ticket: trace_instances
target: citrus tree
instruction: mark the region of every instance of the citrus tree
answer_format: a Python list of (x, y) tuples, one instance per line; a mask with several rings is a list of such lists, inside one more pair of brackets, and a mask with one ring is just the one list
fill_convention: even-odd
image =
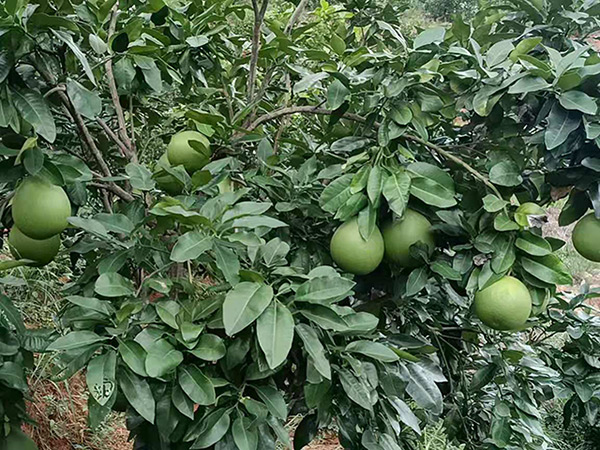
[[(416, 449), (423, 426), (443, 420), (450, 437), (472, 449), (541, 449), (553, 445), (543, 429), (540, 407), (549, 400), (564, 401), (564, 420), (582, 419), (596, 425), (599, 404), (600, 323), (585, 302), (594, 292), (566, 295), (555, 288), (573, 281), (555, 252), (564, 243), (541, 235), (545, 204), (570, 194), (561, 222), (578, 221), (594, 204), (600, 218), (597, 151), (600, 132), (597, 105), (600, 58), (588, 41), (600, 8), (598, 1), (516, 1), (482, 10), (469, 24), (458, 17), (451, 26), (428, 29), (411, 38), (400, 34), (402, 4), (361, 0), (321, 5), (312, 13), (304, 0), (269, 9), (269, 1), (185, 1), (52, 3), (12, 0), (0, 5), (0, 96), (2, 219), (15, 260), (2, 262), (3, 267), (44, 264), (55, 256), (60, 239), (77, 278), (65, 286), (60, 338), (35, 349), (56, 352), (55, 375), (59, 380), (86, 369), (90, 425), (97, 426), (111, 410), (127, 411), (128, 426), (140, 449), (270, 449), (279, 441), (291, 447), (284, 424), (290, 412), (304, 414), (292, 446), (302, 448), (324, 427), (334, 424), (345, 449)], [(23, 391), (24, 364), (14, 351), (3, 355), (0, 378), (7, 387)], [(23, 417), (4, 412), (4, 437), (13, 438)], [(577, 247), (593, 256), (599, 240), (590, 239)]]

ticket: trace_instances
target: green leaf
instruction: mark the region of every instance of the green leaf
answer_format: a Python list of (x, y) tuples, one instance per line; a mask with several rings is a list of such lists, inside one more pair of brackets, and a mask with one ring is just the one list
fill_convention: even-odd
[(284, 420), (286, 420), (288, 415), (288, 409), (284, 398), (280, 391), (272, 387), (265, 385), (260, 386), (253, 386), (260, 398), (274, 417)]
[(509, 55), (515, 48), (511, 40), (504, 40), (493, 44), (487, 52), (485, 60), (488, 66), (492, 68), (506, 61)]
[(143, 377), (147, 377), (148, 375), (145, 368), (145, 362), (147, 354), (145, 349), (138, 343), (132, 340), (125, 341), (121, 341), (119, 344), (118, 350), (121, 357), (130, 369), (137, 374)]
[(285, 265), (286, 263), (285, 257), (290, 250), (289, 244), (283, 241), (279, 238), (274, 238), (271, 240), (262, 246), (261, 245), (261, 250), (262, 258), (264, 262), (267, 267), (273, 267), (279, 265)]
[(41, 95), (35, 91), (31, 90), (12, 90), (11, 92), (13, 101), (16, 108), (23, 118), (26, 121), (32, 125), (35, 131), (50, 143), (54, 142), (56, 138), (56, 131), (55, 122), (49, 107)]
[(204, 406), (213, 405), (216, 401), (216, 396), (215, 389), (209, 378), (205, 376), (199, 368), (193, 365), (186, 365), (178, 369), (178, 381), (180, 386), (187, 396), (196, 403)]
[(496, 364), (489, 364), (476, 371), (469, 386), (469, 391), (473, 392), (481, 391), (480, 390), (487, 385), (494, 379), (499, 368)]
[(107, 52), (108, 48), (107, 44), (99, 37), (97, 35), (93, 34), (89, 34), (88, 36), (88, 40), (90, 45), (95, 52), (99, 55), (101, 55)]
[(447, 208), (456, 205), (454, 181), (450, 175), (438, 167), (427, 163), (418, 162), (409, 165), (408, 170), (413, 174), (410, 190), (411, 194), (430, 205), (442, 208)]
[(552, 253), (552, 248), (550, 244), (547, 240), (540, 236), (534, 234), (530, 232), (525, 232), (520, 234), (516, 241), (516, 247), (532, 256), (544, 256), (548, 255)]
[(106, 316), (111, 316), (114, 312), (114, 308), (109, 301), (102, 301), (95, 298), (84, 297), (80, 296), (67, 296), (66, 300), (73, 304), (85, 309), (88, 309), (97, 312)]
[(329, 380), (331, 380), (331, 369), (330, 364), (325, 354), (325, 350), (316, 333), (310, 326), (303, 324), (298, 324), (295, 328), (296, 332), (304, 343), (305, 349), (312, 359), (316, 370), (324, 377)]
[(400, 399), (396, 397), (391, 397), (389, 400), (392, 405), (398, 414), (400, 420), (412, 429), (418, 434), (422, 433), (421, 432), (419, 424), (419, 420), (406, 403)]
[(109, 338), (100, 336), (94, 332), (88, 331), (73, 331), (59, 338), (50, 344), (47, 348), (48, 351), (67, 351), (84, 347), (87, 347), (94, 344), (108, 340)]
[(495, 217), (494, 222), (494, 228), (498, 231), (510, 231), (519, 230), (519, 225), (510, 219), (505, 212), (501, 212)]
[(304, 92), (313, 87), (322, 80), (329, 77), (329, 74), (325, 72), (318, 72), (320, 73), (310, 74), (306, 76), (296, 83), (294, 84), (293, 89), (293, 94), (298, 94)]
[(520, 185), (523, 181), (521, 174), (521, 171), (518, 165), (512, 161), (507, 161), (505, 160), (493, 166), (489, 174), (490, 181), (497, 185), (511, 187)]
[(120, 234), (129, 235), (133, 231), (135, 227), (133, 223), (126, 215), (117, 213), (99, 213), (94, 216), (94, 219), (103, 224), (108, 231)]
[(101, 114), (102, 110), (102, 100), (98, 94), (89, 90), (75, 80), (69, 78), (67, 81), (67, 94), (77, 112), (81, 115), (92, 120)]
[(508, 89), (508, 93), (515, 95), (526, 93), (536, 92), (549, 89), (552, 86), (541, 77), (537, 76), (526, 76), (528, 77), (521, 78)]
[(215, 253), (215, 260), (218, 267), (227, 281), (231, 286), (235, 286), (240, 280), (239, 276), (240, 266), (239, 260), (235, 252), (220, 241), (215, 240), (213, 243), (213, 249)]
[(262, 314), (272, 301), (273, 297), (273, 290), (271, 286), (254, 282), (241, 282), (234, 287), (226, 296), (223, 306), (223, 321), (227, 335), (231, 336), (241, 331), (251, 324)]
[(262, 214), (271, 208), (272, 203), (268, 202), (240, 202), (224, 213), (222, 218), (222, 222), (224, 222), (241, 217), (250, 215), (257, 216)]
[(352, 195), (351, 188), (351, 184), (353, 177), (351, 173), (338, 178), (328, 185), (323, 191), (319, 200), (319, 203), (322, 209), (330, 213), (334, 213), (349, 200)]
[(156, 183), (152, 177), (152, 173), (144, 166), (139, 164), (133, 163), (129, 163), (125, 168), (126, 173), (129, 177), (129, 180), (133, 188), (144, 191), (148, 191), (154, 189)]
[(523, 269), (536, 278), (550, 284), (567, 285), (572, 284), (572, 279), (568, 269), (560, 259), (555, 255), (551, 254), (541, 257), (535, 257), (529, 258), (525, 257), (521, 258), (521, 262)]
[(352, 401), (367, 410), (372, 411), (373, 407), (370, 393), (366, 385), (349, 371), (341, 368), (337, 370), (340, 381), (345, 392)]
[(442, 278), (458, 281), (462, 279), (462, 275), (459, 272), (452, 268), (448, 262), (444, 261), (436, 260), (431, 265), (431, 270), (436, 273), (442, 276)]
[(316, 277), (303, 283), (297, 290), (295, 300), (301, 302), (305, 302), (326, 304), (341, 300), (349, 295), (356, 282), (343, 277)]
[(402, 217), (408, 203), (411, 181), (410, 175), (404, 171), (398, 171), (387, 178), (383, 187), (383, 194), (387, 201), (390, 208), (398, 217)]
[(218, 336), (211, 334), (203, 334), (199, 339), (198, 343), (190, 353), (197, 357), (206, 361), (217, 361), (225, 356), (227, 350), (224, 341)]
[(42, 169), (44, 162), (45, 157), (42, 151), (37, 147), (33, 147), (25, 151), (23, 155), (23, 164), (25, 168), (30, 175), (34, 175), (38, 173)]
[(302, 314), (302, 315), (316, 324), (320, 327), (327, 330), (346, 331), (348, 328), (346, 321), (332, 309), (325, 306), (308, 304), (298, 311)]
[(347, 136), (349, 137), (344, 137), (334, 142), (331, 146), (331, 150), (335, 153), (350, 153), (363, 148), (369, 145), (370, 139), (364, 137), (356, 136)]
[(361, 340), (350, 343), (346, 346), (345, 351), (354, 353), (358, 353), (380, 361), (389, 363), (398, 361), (399, 359), (398, 355), (390, 348), (383, 344), (370, 341)]
[(123, 393), (130, 404), (144, 419), (153, 424), (155, 419), (155, 402), (149, 385), (146, 380), (139, 377), (127, 369), (124, 369), (119, 372), (119, 384)]
[(494, 213), (500, 211), (508, 205), (508, 202), (492, 194), (487, 194), (483, 199), (484, 208), (487, 212)]
[(165, 339), (159, 339), (152, 344), (148, 349), (145, 364), (145, 368), (148, 376), (155, 378), (160, 378), (176, 369), (183, 362), (183, 354), (177, 350)]
[(426, 267), (421, 267), (413, 270), (408, 276), (405, 295), (409, 297), (415, 295), (421, 291), (426, 285), (428, 279), (428, 275)]
[(595, 99), (580, 91), (573, 90), (564, 93), (559, 96), (560, 105), (567, 110), (576, 110), (589, 115), (596, 115), (598, 111), (598, 106)]
[(258, 446), (258, 433), (256, 428), (252, 425), (252, 421), (244, 417), (245, 418), (239, 418), (233, 423), (232, 430), (233, 438), (238, 450), (257, 450)]
[(222, 439), (229, 429), (231, 420), (228, 410), (221, 410), (214, 412), (205, 419), (205, 431), (198, 437), (190, 448), (191, 449), (203, 449), (211, 447)]
[(520, 56), (525, 55), (536, 47), (543, 41), (543, 37), (530, 37), (532, 38), (527, 38), (520, 41), (510, 55), (510, 59), (514, 62), (518, 61)]
[(416, 49), (435, 43), (440, 43), (445, 39), (446, 29), (442, 27), (436, 27), (427, 29), (420, 33), (415, 39), (413, 44), (413, 48)]
[(211, 237), (206, 235), (199, 231), (190, 231), (179, 237), (171, 252), (170, 259), (176, 262), (183, 262), (196, 259), (211, 248), (213, 244)]
[(257, 320), (257, 338), (270, 369), (274, 369), (281, 365), (287, 358), (293, 343), (295, 323), (292, 314), (287, 307), (278, 301), (273, 301)]
[(25, 326), (19, 311), (8, 297), (1, 293), (0, 294), (0, 325), (10, 330), (15, 330), (20, 333), (25, 333)]
[(183, 391), (180, 386), (176, 385), (173, 389), (171, 395), (171, 400), (173, 404), (179, 412), (190, 419), (194, 419), (194, 403)]
[(424, 369), (419, 365), (414, 363), (409, 363), (406, 368), (410, 378), (406, 391), (419, 406), (436, 414), (442, 413), (443, 407), (443, 401), (441, 392), (433, 380), (429, 372)]
[(337, 79), (335, 79), (328, 89), (327, 94), (327, 107), (333, 110), (338, 109), (346, 100), (349, 97), (350, 93), (349, 89), (340, 81)]
[(140, 55), (134, 55), (134, 61), (136, 66), (141, 70), (145, 80), (149, 87), (157, 93), (163, 92), (163, 87), (161, 74), (160, 70), (157, 66), (155, 61), (151, 57)]
[(85, 55), (73, 40), (72, 35), (64, 31), (51, 28), (50, 27), (50, 31), (57, 37), (67, 44), (67, 45), (75, 55), (82, 65), (85, 73), (93, 84), (96, 85), (96, 83), (94, 75), (90, 65)]
[(232, 225), (235, 228), (250, 228), (252, 229), (260, 227), (277, 228), (283, 227), (287, 227), (287, 224), (277, 219), (267, 216), (248, 216), (236, 219), (235, 219)]
[(559, 146), (564, 143), (572, 132), (579, 128), (581, 121), (581, 113), (573, 111), (568, 111), (557, 105), (555, 105), (552, 109), (548, 119), (548, 125), (546, 129), (544, 137), (546, 146), (549, 151)]
[(130, 280), (117, 273), (108, 272), (110, 273), (104, 273), (96, 280), (94, 289), (96, 293), (105, 297), (116, 297), (129, 296), (134, 294), (133, 285)]
[(0, 381), (4, 391), (6, 387), (18, 390), (24, 393), (28, 391), (25, 374), (21, 365), (11, 361), (5, 361), (0, 368)]
[(198, 36), (189, 37), (186, 39), (186, 43), (191, 47), (196, 48), (201, 47), (208, 43), (209, 41), (208, 37), (204, 35), (196, 35)]
[(88, 365), (86, 373), (86, 382), (90, 393), (96, 402), (103, 406), (109, 401), (113, 394), (115, 389), (116, 369), (116, 352), (112, 350), (106, 353), (99, 355), (92, 359)]
[(358, 220), (359, 231), (361, 236), (364, 240), (368, 240), (372, 234), (375, 230), (377, 225), (376, 221), (377, 219), (377, 210), (371, 205), (369, 205), (359, 213)]
[(370, 171), (368, 180), (367, 185), (367, 191), (369, 199), (373, 205), (378, 205), (379, 199), (381, 195), (386, 179), (386, 175), (379, 166), (374, 166)]

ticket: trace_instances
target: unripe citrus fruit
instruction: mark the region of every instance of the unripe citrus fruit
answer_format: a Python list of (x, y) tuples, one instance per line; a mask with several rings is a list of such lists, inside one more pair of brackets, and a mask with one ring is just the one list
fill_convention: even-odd
[(488, 326), (497, 330), (515, 330), (520, 328), (525, 324), (531, 313), (532, 307), (532, 302), (530, 294), (526, 286), (520, 281), (514, 277), (506, 276), (490, 286), (476, 293), (474, 304), (475, 313), (480, 320)]
[[(168, 158), (170, 163), (174, 166), (183, 165), (188, 172), (192, 173), (203, 168), (208, 163), (210, 156), (210, 144), (207, 138), (199, 132), (193, 131), (185, 131), (176, 134), (172, 137), (167, 149)], [(194, 142), (195, 147), (189, 142)]]
[[(157, 174), (155, 177), (156, 182), (160, 188), (166, 192), (171, 195), (178, 195), (182, 193), (184, 187), (183, 184), (172, 175), (160, 169), (162, 168), (158, 164), (155, 169)], [(166, 152), (159, 158), (159, 162), (162, 166), (171, 167), (171, 163), (170, 163)]]
[(575, 248), (583, 257), (591, 261), (600, 262), (600, 220), (598, 220), (593, 213), (586, 216), (578, 222), (573, 231), (572, 237), (572, 241)]
[(62, 188), (37, 177), (32, 177), (23, 181), (16, 191), (12, 204), (12, 214), (14, 222), (21, 231), (31, 238), (40, 240), (49, 238), (62, 232), (68, 225), (67, 219), (71, 214), (71, 206), (68, 196)]
[(45, 265), (52, 261), (59, 251), (61, 241), (59, 234), (46, 239), (40, 240), (33, 239), (24, 234), (14, 225), (9, 234), (8, 242), (11, 253), (16, 259), (27, 259), (35, 261), (41, 265)]
[(0, 448), (8, 450), (38, 450), (38, 448), (34, 441), (32, 440), (19, 429), (14, 428), (9, 435), (8, 435), (4, 444), (5, 445)]
[(429, 253), (433, 252), (435, 246), (433, 234), (431, 230), (431, 224), (426, 217), (419, 213), (408, 208), (401, 219), (396, 220), (385, 227), (383, 231), (383, 235), (385, 243), (385, 255), (388, 260), (403, 267), (415, 267), (419, 265), (419, 261), (412, 257), (410, 253), (410, 247), (414, 244), (420, 242), (426, 245), (429, 249)]
[(382, 235), (378, 228), (375, 229), (368, 240), (364, 240), (359, 231), (358, 220), (355, 218), (345, 223), (338, 228), (334, 234), (330, 244), (331, 255), (335, 262), (345, 271), (359, 275), (365, 275), (375, 270), (382, 261), (384, 253), (384, 244)]

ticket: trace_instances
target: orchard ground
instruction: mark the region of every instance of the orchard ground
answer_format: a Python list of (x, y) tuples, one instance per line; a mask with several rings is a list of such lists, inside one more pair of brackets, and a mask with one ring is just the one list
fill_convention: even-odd
[[(29, 404), (29, 412), (36, 421), (38, 426), (30, 426), (25, 429), (34, 439), (41, 450), (132, 450), (132, 443), (127, 441), (128, 436), (123, 415), (113, 414), (107, 422), (96, 431), (90, 431), (87, 426), (87, 392), (85, 384), (85, 377), (81, 374), (66, 382), (56, 382), (51, 380), (48, 369), (50, 365), (42, 360), (30, 381), (34, 402)], [(60, 309), (62, 304), (60, 293), (61, 287), (70, 280), (66, 257), (41, 269), (16, 269), (14, 274), (23, 280), (14, 279), (14, 298), (21, 301), (17, 305), (21, 310), (28, 325), (33, 328), (51, 326), (53, 319)], [(577, 254), (571, 242), (571, 235), (574, 225), (567, 227), (559, 227), (557, 222), (561, 207), (548, 208), (548, 222), (544, 228), (544, 234), (562, 239), (568, 244), (560, 251), (560, 255), (569, 268), (574, 277), (574, 287), (586, 283), (592, 287), (600, 287), (600, 264), (589, 262)], [(342, 450), (334, 433), (325, 433), (306, 449), (310, 450)], [(300, 416), (289, 420), (288, 426), (292, 435), (294, 427), (300, 422)], [(592, 302), (600, 309), (600, 298)], [(7, 257), (5, 247), (1, 258)], [(565, 285), (564, 290), (572, 289)]]

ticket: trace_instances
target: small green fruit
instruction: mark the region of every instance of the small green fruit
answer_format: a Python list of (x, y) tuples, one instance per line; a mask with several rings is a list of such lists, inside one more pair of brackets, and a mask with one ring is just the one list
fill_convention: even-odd
[(31, 177), (22, 182), (15, 194), (12, 204), (12, 214), (14, 222), (21, 231), (32, 239), (47, 239), (62, 232), (68, 225), (67, 219), (71, 214), (71, 206), (68, 196), (62, 188), (38, 177)]
[(61, 241), (59, 234), (46, 239), (40, 240), (33, 239), (24, 234), (14, 225), (9, 234), (8, 242), (11, 253), (16, 259), (29, 259), (37, 262), (39, 266), (45, 265), (52, 261), (58, 253)]
[(379, 229), (375, 228), (368, 240), (364, 240), (359, 231), (358, 220), (355, 218), (345, 223), (338, 228), (334, 234), (330, 246), (331, 256), (338, 265), (344, 270), (351, 273), (359, 275), (365, 275), (375, 270), (382, 261), (384, 253), (384, 245), (383, 238)]
[[(199, 132), (193, 131), (185, 131), (176, 134), (172, 137), (167, 149), (168, 159), (172, 166), (183, 165), (188, 173), (192, 173), (203, 168), (209, 161), (211, 153), (210, 148), (210, 144), (207, 138)], [(195, 143), (196, 149), (192, 146), (191, 142)]]
[(593, 213), (586, 216), (579, 221), (573, 230), (572, 239), (573, 245), (580, 255), (589, 260), (595, 262), (600, 262), (600, 220), (598, 220)]
[(514, 277), (506, 276), (501, 279), (490, 286), (476, 293), (474, 304), (475, 313), (482, 322), (493, 329), (506, 331), (522, 329), (531, 313), (532, 307), (532, 302), (530, 294), (526, 286), (520, 281)]
[(411, 209), (407, 209), (402, 218), (395, 221), (389, 224), (384, 228), (383, 235), (385, 243), (385, 255), (387, 260), (402, 267), (411, 268), (419, 266), (420, 262), (411, 256), (410, 251), (410, 247), (419, 242), (425, 244), (429, 249), (429, 253), (432, 253), (435, 247), (434, 238), (431, 229), (431, 224), (425, 216)]

